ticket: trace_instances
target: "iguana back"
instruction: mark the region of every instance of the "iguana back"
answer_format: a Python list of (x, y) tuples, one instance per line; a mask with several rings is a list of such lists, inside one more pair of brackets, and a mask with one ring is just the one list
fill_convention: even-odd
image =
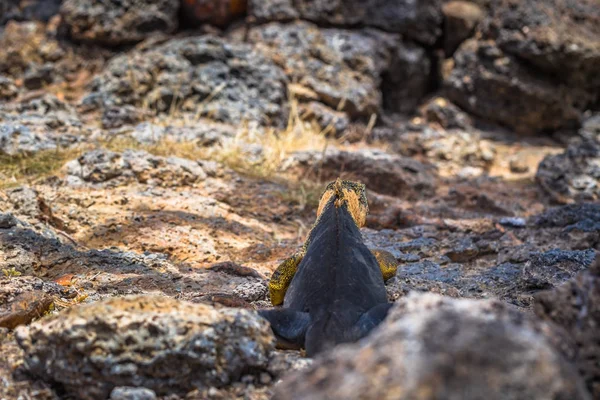
[(262, 311), (262, 315), (269, 320), (276, 335), (285, 341), (305, 346), (309, 356), (340, 343), (354, 341), (365, 335), (384, 318), (389, 308), (382, 272), (375, 257), (363, 242), (361, 233), (347, 203), (335, 195), (330, 197), (320, 212), (319, 217), (308, 238), (306, 251), (286, 292), (282, 308)]

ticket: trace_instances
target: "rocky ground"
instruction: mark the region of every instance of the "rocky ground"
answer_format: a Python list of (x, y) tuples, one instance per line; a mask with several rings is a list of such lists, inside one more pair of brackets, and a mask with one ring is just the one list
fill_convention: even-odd
[[(473, 399), (485, 398), (600, 399), (600, 127), (600, 6), (596, 0), (350, 1), (290, 1), (130, 0), (117, 2), (82, 0), (11, 0), (0, 3), (0, 266), (0, 399), (256, 399), (281, 398)], [(270, 306), (266, 282), (280, 261), (299, 248), (315, 217), (316, 202), (325, 184), (339, 176), (366, 182), (371, 212), (362, 234), (370, 247), (389, 250), (399, 262), (398, 274), (387, 282), (388, 296), (397, 304), (383, 326), (360, 343), (343, 346), (312, 361), (299, 352), (277, 350), (268, 326), (253, 310)]]

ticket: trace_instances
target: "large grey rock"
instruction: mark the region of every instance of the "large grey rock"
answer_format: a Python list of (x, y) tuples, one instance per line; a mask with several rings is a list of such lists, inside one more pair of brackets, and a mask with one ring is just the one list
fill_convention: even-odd
[(565, 128), (575, 128), (580, 124), (581, 114), (581, 106), (589, 96), (582, 90), (557, 82), (550, 76), (538, 73), (528, 67), (513, 56), (505, 53), (492, 41), (481, 41), (470, 39), (463, 43), (454, 55), (454, 66), (445, 79), (448, 98), (464, 109), (477, 116), (509, 127), (520, 133), (528, 134)]
[(378, 111), (382, 100), (378, 87), (389, 56), (388, 48), (393, 41), (392, 37), (379, 34), (370, 35), (365, 33), (340, 30), (322, 30), (312, 24), (303, 21), (291, 24), (272, 23), (260, 26), (251, 29), (248, 36), (250, 42), (276, 61), (282, 64), (291, 81), (296, 82), (314, 92), (319, 100), (334, 109), (340, 108), (353, 116), (367, 116)]
[[(75, 287), (84, 289), (89, 296), (88, 301), (95, 301), (108, 296), (148, 293), (166, 295), (183, 299), (202, 301), (201, 297), (205, 294), (209, 297), (213, 294), (231, 297), (236, 288), (256, 279), (246, 276), (239, 276), (213, 270), (180, 268), (169, 262), (167, 254), (150, 252), (153, 245), (141, 249), (138, 253), (110, 248), (99, 250), (93, 249), (87, 250), (76, 247), (63, 234), (59, 234), (45, 222), (36, 224), (19, 220), (8, 223), (9, 227), (0, 229), (0, 270), (16, 271), (21, 274), (14, 283), (22, 282), (26, 275), (42, 276), (47, 280), (55, 280), (66, 285), (75, 283)], [(190, 251), (212, 255), (215, 250), (212, 246), (197, 242), (190, 245)], [(98, 224), (92, 237), (105, 237), (112, 228)], [(144, 192), (151, 199), (158, 197), (157, 191), (163, 192), (167, 189), (152, 187)], [(47, 291), (45, 286), (29, 284), (23, 289)], [(72, 292), (68, 291), (63, 297), (69, 297)], [(136, 229), (131, 235), (139, 234)], [(203, 204), (210, 204), (200, 199)]]
[[(31, 219), (42, 219), (44, 213), (42, 208), (47, 208), (47, 204), (37, 190), (27, 186), (22, 186), (9, 190), (7, 194), (9, 202), (13, 205), (15, 213), (18, 213), (19, 216), (25, 216)], [(20, 221), (16, 219), (14, 226), (18, 225)]]
[(83, 399), (106, 399), (116, 386), (146, 387), (161, 395), (176, 393), (183, 394), (195, 388), (221, 387), (240, 381), (245, 375), (256, 376), (268, 369), (270, 354), (274, 348), (274, 340), (267, 322), (250, 311), (230, 309), (215, 309), (206, 305), (186, 303), (159, 296), (127, 296), (75, 307), (17, 331), (17, 339), (25, 354), (25, 364), (31, 373), (45, 380), (58, 382), (73, 396)]
[(520, 132), (536, 132), (572, 128), (579, 125), (582, 111), (594, 106), (600, 98), (600, 75), (597, 68), (600, 63), (600, 9), (596, 0), (535, 0), (520, 8), (514, 0), (494, 0), (489, 8), (490, 16), (482, 23), (478, 42), (474, 40), (463, 44), (454, 57), (455, 66), (446, 81), (452, 100), (475, 115), (506, 125)]
[(292, 0), (250, 0), (248, 6), (248, 13), (259, 22), (272, 21), (286, 21), (295, 19), (300, 17), (299, 11), (295, 7)]
[[(297, 22), (289, 24), (271, 23), (252, 28), (248, 34), (248, 40), (264, 53), (284, 68), (290, 80), (305, 88), (312, 96), (305, 95), (310, 100), (317, 100), (334, 109), (344, 111), (354, 118), (359, 117), (368, 118), (374, 113), (380, 112), (385, 98), (386, 107), (393, 111), (411, 111), (427, 90), (429, 85), (430, 62), (423, 48), (411, 43), (401, 41), (399, 36), (370, 29), (352, 30), (320, 28), (313, 24), (305, 22)], [(382, 94), (380, 87), (384, 89)]]
[(586, 269), (592, 265), (594, 261), (595, 255), (593, 249), (581, 250), (566, 250), (555, 249), (544, 252), (530, 254), (530, 259), (523, 268), (519, 279), (519, 285), (522, 285), (524, 289), (544, 288), (557, 287), (580, 272)]
[(103, 111), (101, 124), (104, 129), (114, 129), (119, 128), (125, 125), (134, 125), (142, 121), (146, 117), (152, 116), (148, 112), (148, 111), (132, 105), (124, 105), (120, 106), (107, 107)]
[[(519, 246), (512, 242), (507, 243), (497, 232), (490, 231), (464, 236), (453, 233), (427, 232), (425, 237), (420, 237), (407, 241), (402, 232), (383, 232), (379, 231), (365, 232), (364, 236), (369, 247), (385, 249), (395, 255), (402, 264), (398, 270), (396, 276), (386, 282), (389, 297), (393, 300), (404, 296), (410, 291), (434, 292), (456, 297), (485, 298), (496, 298), (524, 309), (529, 309), (533, 302), (533, 296), (542, 291), (559, 286), (590, 266), (595, 258), (593, 249), (579, 250), (565, 250), (555, 249), (542, 252), (534, 247), (525, 245)], [(490, 263), (482, 268), (482, 259), (491, 253), (497, 254)], [(574, 239), (579, 247), (583, 247), (586, 241)], [(426, 229), (421, 226), (415, 229), (422, 230)], [(566, 247), (566, 243), (560, 243)]]
[[(469, 128), (472, 124), (471, 118), (463, 111), (443, 97), (435, 97), (424, 104), (421, 108), (421, 113), (426, 120), (438, 124), (445, 129), (460, 129), (464, 131), (469, 131)], [(471, 132), (466, 132), (464, 133), (468, 134)]]
[(115, 387), (112, 391), (110, 395), (110, 400), (156, 400), (156, 393), (151, 390), (146, 388), (130, 387)]
[(19, 221), (16, 219), (12, 213), (1, 213), (0, 216), (0, 229), (9, 229), (17, 225)]
[[(118, 252), (110, 249), (100, 250), (81, 251), (68, 244), (63, 244), (59, 235), (54, 230), (37, 226), (18, 219), (16, 225), (9, 228), (0, 229), (0, 242), (4, 245), (0, 249), (0, 269), (14, 270), (23, 275), (43, 276), (52, 279), (56, 279), (68, 274), (85, 274), (91, 271), (107, 273), (113, 277), (120, 277), (116, 282), (120, 281), (124, 274), (136, 274), (160, 281), (163, 289), (172, 284), (171, 280), (177, 269), (171, 264), (153, 254), (137, 254), (129, 252)], [(114, 285), (116, 280), (108, 279), (108, 285)], [(37, 287), (31, 286), (36, 290), (42, 290), (43, 286)], [(99, 291), (109, 291), (99, 287)]]
[(140, 182), (165, 186), (190, 185), (205, 179), (207, 176), (199, 162), (175, 157), (166, 158), (152, 155), (144, 151), (127, 150), (121, 154), (105, 150), (94, 150), (84, 154), (77, 159), (69, 162), (64, 166), (69, 180), (72, 184), (85, 182), (95, 184), (113, 181), (112, 183), (121, 183), (132, 180)]
[(112, 59), (102, 74), (93, 80), (90, 94), (83, 100), (84, 104), (106, 108), (125, 105), (146, 106), (155, 111), (183, 110), (193, 112), (197, 117), (204, 116), (217, 121), (235, 124), (252, 121), (264, 125), (282, 126), (288, 120), (285, 105), (287, 99), (286, 76), (279, 67), (246, 44), (235, 44), (214, 36), (207, 35), (171, 40), (148, 50), (135, 50)]
[(600, 344), (597, 339), (600, 322), (600, 256), (597, 256), (596, 262), (590, 269), (579, 274), (573, 279), (561, 286), (551, 291), (543, 292), (536, 297), (535, 311), (537, 315), (562, 327), (574, 341), (578, 348), (572, 357), (594, 398), (600, 398)]
[(536, 175), (536, 181), (554, 201), (562, 203), (571, 203), (575, 201), (598, 201), (600, 197), (600, 143), (593, 140), (586, 141), (569, 146), (566, 151), (560, 154), (546, 156), (539, 165)]
[(600, 73), (598, 67), (600, 62), (600, 8), (597, 0), (534, 0), (527, 3), (527, 7), (515, 7), (515, 2), (511, 0), (494, 0), (490, 9), (491, 14), (486, 29), (486, 34), (495, 39), (501, 49), (525, 61), (536, 68), (551, 75), (561, 82), (583, 88), (598, 100), (600, 85)]
[(590, 140), (594, 140), (600, 143), (600, 112), (595, 112), (597, 113), (592, 113), (583, 121), (581, 129), (578, 133), (582, 138)]
[(97, 1), (93, 0), (65, 0), (62, 5), (60, 11), (63, 22), (68, 29), (71, 37), (76, 40), (111, 46), (116, 46), (138, 42), (156, 33), (169, 33), (177, 30), (179, 3), (169, 0), (125, 0), (116, 2), (108, 0)]
[(249, 13), (260, 21), (290, 20), (299, 17), (320, 24), (339, 26), (354, 26), (358, 25), (378, 28), (390, 32), (400, 33), (427, 45), (433, 45), (442, 32), (442, 22), (441, 1), (437, 0), (414, 1), (406, 0), (373, 0), (365, 1), (353, 0), (349, 1), (337, 0), (330, 1), (316, 0), (301, 0), (297, 1), (287, 0), (249, 0)]
[(316, 360), (308, 369), (288, 376), (276, 389), (273, 399), (457, 399), (465, 400), (474, 399), (591, 399), (576, 371), (555, 348), (545, 336), (552, 328), (497, 301), (458, 300), (431, 294), (412, 294), (397, 303), (381, 326), (368, 337), (357, 344), (341, 346)]

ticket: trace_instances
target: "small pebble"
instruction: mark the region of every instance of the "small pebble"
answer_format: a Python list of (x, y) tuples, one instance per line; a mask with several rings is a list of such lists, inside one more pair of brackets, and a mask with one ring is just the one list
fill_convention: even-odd
[(500, 219), (500, 224), (505, 226), (509, 226), (519, 228), (525, 227), (526, 225), (526, 221), (524, 218), (518, 217), (505, 217)]
[(115, 387), (112, 391), (110, 396), (110, 400), (156, 400), (156, 395), (154, 391), (150, 389), (142, 387)]

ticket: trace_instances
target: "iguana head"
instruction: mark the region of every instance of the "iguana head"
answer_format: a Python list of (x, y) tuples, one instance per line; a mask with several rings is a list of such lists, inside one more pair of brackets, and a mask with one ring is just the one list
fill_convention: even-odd
[(336, 181), (329, 183), (321, 197), (317, 213), (317, 218), (319, 217), (327, 205), (332, 201), (336, 207), (346, 206), (358, 227), (364, 226), (369, 209), (366, 196), (365, 185), (357, 182), (348, 181), (338, 178)]

